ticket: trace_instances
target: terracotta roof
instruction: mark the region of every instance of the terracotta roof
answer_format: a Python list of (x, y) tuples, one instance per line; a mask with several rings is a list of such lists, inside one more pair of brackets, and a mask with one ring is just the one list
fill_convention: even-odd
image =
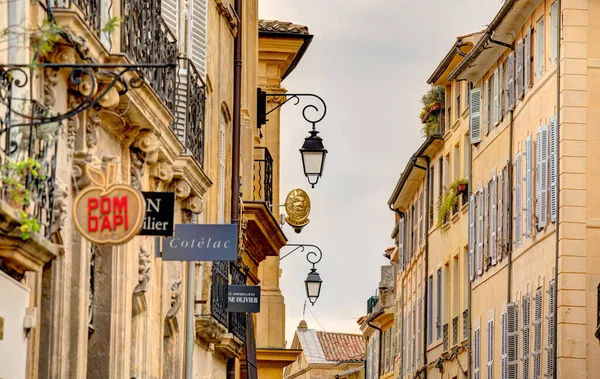
[(294, 24), (290, 22), (281, 21), (275, 20), (259, 20), (259, 32), (265, 32), (288, 33), (295, 34), (308, 35), (309, 34), (308, 27), (303, 25)]
[(366, 344), (363, 335), (339, 333), (323, 332), (317, 332), (318, 338), (326, 358), (329, 361), (357, 361), (364, 360), (366, 356)]

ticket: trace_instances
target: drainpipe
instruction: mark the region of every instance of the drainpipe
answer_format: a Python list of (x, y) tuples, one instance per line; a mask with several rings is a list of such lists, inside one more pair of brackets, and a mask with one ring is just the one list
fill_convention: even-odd
[[(467, 297), (467, 324), (469, 328), (467, 335), (467, 361), (468, 367), (467, 371), (468, 379), (471, 379), (472, 375), (471, 371), (472, 363), (472, 354), (471, 356), (472, 349), (471, 322), (472, 314), (471, 316), (472, 288), (472, 284), (469, 272), (467, 272), (469, 286)], [(472, 195), (473, 194), (472, 171), (472, 165), (473, 161), (472, 156), (472, 145), (469, 137), (468, 162), (468, 176), (467, 178), (469, 195)], [(470, 103), (471, 96), (472, 83), (468, 83), (468, 98)], [(469, 222), (468, 230), (470, 234), (470, 224), (472, 220), (469, 217), (468, 224)], [(473, 214), (475, 218), (474, 213), (469, 209), (468, 215)], [(469, 235), (468, 240), (470, 244), (471, 239)], [(469, 203), (469, 208), (473, 205)], [(469, 196), (469, 202), (472, 197)], [(469, 250), (472, 248), (470, 245)], [(474, 265), (474, 258), (473, 263)]]
[[(422, 378), (427, 379), (427, 337), (428, 319), (427, 315), (428, 309), (428, 295), (427, 278), (429, 277), (428, 268), (429, 244), (429, 235), (428, 230), (429, 214), (430, 210), (428, 198), (429, 196), (429, 191), (432, 190), (429, 185), (430, 183), (429, 177), (430, 169), (430, 157), (426, 156), (419, 156), (412, 158), (415, 162), (414, 166), (426, 172), (425, 179), (426, 177), (426, 193), (427, 197), (425, 203), (425, 213), (424, 218), (425, 226), (424, 224), (425, 234), (425, 255), (424, 259), (425, 281), (423, 286), (424, 290), (423, 306), (424, 324), (422, 336), (423, 336), (423, 367), (425, 367)], [(416, 164), (416, 158), (422, 158), (426, 160), (426, 167), (421, 166)]]
[(379, 377), (382, 375), (381, 370), (381, 364), (382, 344), (382, 339), (383, 331), (378, 327), (374, 325), (369, 321), (367, 321), (367, 325), (372, 328), (377, 330), (379, 333), (379, 346), (378, 369), (378, 373), (377, 377)]
[[(512, 196), (507, 199), (508, 211), (508, 241), (506, 241), (506, 245), (508, 256), (507, 271), (508, 269), (507, 292), (507, 303), (511, 303), (512, 281), (512, 259), (513, 245), (512, 241), (513, 237), (513, 232), (512, 228), (513, 224), (512, 211), (513, 207), (512, 200)], [(514, 186), (514, 182), (511, 168), (513, 164), (513, 151), (514, 143), (513, 145), (514, 121), (514, 110), (509, 110), (509, 147), (508, 170), (509, 187), (512, 194), (512, 189)]]
[[(400, 281), (401, 280), (400, 286), (396, 289), (400, 292), (400, 304), (401, 306), (400, 315), (396, 314), (395, 316), (402, 317), (403, 321), (404, 309), (404, 300), (403, 296), (404, 292), (403, 293), (404, 285), (404, 279), (401, 275)], [(391, 204), (389, 204), (389, 209), (397, 214), (400, 218), (404, 218), (405, 214), (397, 209), (393, 208)], [(404, 341), (404, 325), (403, 323), (400, 329), (400, 341)], [(403, 367), (402, 363), (404, 358), (401, 354), (402, 359), (400, 361), (400, 371), (402, 374)]]
[[(555, 302), (553, 311), (554, 315), (553, 325), (554, 329), (553, 338), (553, 356), (554, 362), (552, 375), (555, 379), (557, 377), (558, 353), (557, 343), (558, 309), (558, 288), (559, 284), (558, 277), (559, 249), (560, 196), (558, 196), (560, 189), (560, 175), (557, 175), (556, 215), (555, 232), (556, 238), (555, 249), (555, 268), (554, 277), (555, 281), (554, 292), (554, 298)], [(560, 92), (561, 88), (560, 83), (561, 57), (560, 49), (562, 17), (561, 10), (561, 0), (557, 0), (557, 6), (559, 14), (557, 36), (557, 64), (556, 68), (557, 90), (557, 101), (556, 124), (557, 141), (560, 141)], [(557, 164), (557, 168), (560, 167), (560, 144), (556, 143)]]
[(242, 17), (242, 0), (235, 0), (235, 11), (238, 17), (238, 25), (237, 34), (235, 38), (234, 51), (234, 81), (233, 116), (232, 151), (232, 169), (231, 214), (231, 224), (238, 224), (239, 220), (239, 209), (240, 181), (239, 177), (240, 171), (240, 145), (241, 113), (242, 59), (242, 28), (243, 24)]
[[(193, 379), (193, 354), (195, 338), (195, 329), (194, 325), (195, 311), (195, 272), (196, 262), (190, 261), (186, 263), (188, 268), (187, 277), (187, 297), (186, 320), (185, 353), (185, 379)], [(198, 224), (198, 216), (192, 212), (190, 223), (193, 224)]]

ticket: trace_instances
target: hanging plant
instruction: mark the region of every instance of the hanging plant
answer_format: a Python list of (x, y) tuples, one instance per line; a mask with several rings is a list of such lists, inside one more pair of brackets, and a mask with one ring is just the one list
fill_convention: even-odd
[(439, 133), (441, 112), (444, 107), (445, 97), (445, 90), (444, 86), (432, 86), (425, 95), (422, 96), (421, 100), (423, 107), (419, 117), (423, 125), (422, 129), (422, 133), (424, 137)]
[[(458, 179), (452, 183), (448, 189), (444, 191), (444, 193), (441, 197), (439, 205), (438, 212), (437, 227), (442, 227), (444, 224), (445, 215), (451, 211), (458, 203), (458, 196), (463, 192), (467, 190), (468, 180), (463, 178), (464, 179)], [(459, 193), (459, 188), (462, 190)]]

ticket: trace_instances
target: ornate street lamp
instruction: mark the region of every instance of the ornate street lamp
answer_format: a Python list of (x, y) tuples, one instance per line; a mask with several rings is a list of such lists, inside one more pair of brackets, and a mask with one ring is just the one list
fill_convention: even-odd
[(318, 246), (310, 244), (289, 244), (285, 246), (295, 246), (295, 248), (280, 258), (280, 261), (297, 250), (304, 252), (306, 246), (316, 249), (317, 252), (313, 251), (308, 251), (306, 258), (308, 262), (312, 264), (312, 268), (310, 270), (304, 283), (305, 283), (306, 294), (313, 307), (320, 295), (322, 283), (320, 275), (317, 271), (315, 266), (322, 258), (322, 252)]
[[(309, 131), (310, 136), (306, 137), (303, 145), (300, 151), (302, 159), (304, 173), (312, 187), (316, 185), (323, 173), (325, 159), (327, 151), (324, 147), (322, 138), (318, 136), (318, 132), (316, 129), (316, 124), (324, 119), (326, 112), (326, 105), (322, 98), (313, 94), (282, 94), (276, 93), (270, 94), (257, 89), (258, 98), (257, 115), (259, 128), (269, 120), (265, 117), (289, 101), (295, 99), (294, 105), (298, 105), (300, 101), (300, 97), (312, 97), (318, 99), (322, 104), (322, 113), (319, 117), (321, 111), (317, 106), (310, 104), (304, 106), (302, 113), (304, 119), (308, 122), (312, 124), (312, 130)], [(267, 96), (274, 97), (286, 97), (285, 101), (268, 111), (266, 107), (266, 100)], [(307, 115), (308, 110), (316, 111), (318, 118), (312, 118)], [(260, 135), (262, 139), (262, 131)]]

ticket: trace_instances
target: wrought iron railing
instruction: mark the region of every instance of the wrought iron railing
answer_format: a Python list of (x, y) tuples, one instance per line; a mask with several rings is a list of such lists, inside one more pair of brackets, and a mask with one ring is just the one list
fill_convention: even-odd
[(449, 345), (449, 325), (446, 323), (444, 323), (442, 328), (443, 338), (443, 351), (448, 351)]
[(469, 196), (468, 185), (467, 188), (461, 192), (461, 206), (468, 204), (469, 200)]
[(188, 59), (180, 59), (178, 66), (175, 117), (173, 128), (175, 132), (185, 146), (189, 153), (193, 155), (203, 167), (204, 159), (205, 116), (206, 91), (206, 87), (202, 77), (195, 67), (192, 61)]
[[(246, 337), (246, 313), (229, 313), (229, 330), (234, 336), (238, 337), (241, 341), (245, 341)], [(246, 283), (247, 277), (245, 273), (236, 266), (238, 265), (232, 262), (230, 263), (231, 283), (233, 285), (245, 285)]]
[(377, 296), (371, 296), (367, 301), (367, 313), (370, 314), (372, 313), (376, 306), (379, 301), (379, 297)]
[(213, 318), (226, 327), (228, 326), (227, 297), (228, 293), (229, 273), (229, 266), (228, 262), (222, 262), (218, 261), (213, 263), (212, 268), (211, 305), (211, 314)]
[(81, 13), (85, 21), (92, 30), (99, 36), (103, 26), (101, 25), (102, 19), (102, 0), (53, 0), (48, 2), (48, 5), (54, 8), (65, 8), (69, 9), (73, 3)]
[(48, 239), (52, 233), (55, 184), (59, 129), (58, 124), (39, 124), (34, 120), (47, 114), (48, 110), (37, 101), (29, 100), (14, 104), (13, 102), (21, 98), (20, 91), (24, 91), (24, 83), (19, 83), (17, 77), (0, 67), (0, 104), (0, 114), (0, 177), (0, 198), (14, 207), (22, 210), (25, 214), (27, 219), (35, 219), (39, 227), (39, 232)]
[(462, 338), (464, 339), (468, 338), (469, 330), (469, 324), (468, 317), (469, 313), (468, 309), (462, 312), (464, 313), (462, 315), (463, 319), (463, 329)]
[(269, 208), (271, 208), (273, 201), (273, 160), (267, 148), (265, 147), (255, 147), (254, 169), (253, 188), (253, 200), (264, 201)]
[(459, 326), (459, 317), (457, 316), (453, 318), (452, 323), (452, 344), (454, 345), (458, 344)]
[(121, 52), (127, 54), (135, 63), (158, 64), (173, 64), (165, 68), (154, 67), (141, 69), (146, 79), (169, 110), (175, 114), (175, 98), (177, 77), (177, 57), (178, 53), (177, 40), (164, 21), (161, 15), (161, 1), (133, 0), (121, 0)]

